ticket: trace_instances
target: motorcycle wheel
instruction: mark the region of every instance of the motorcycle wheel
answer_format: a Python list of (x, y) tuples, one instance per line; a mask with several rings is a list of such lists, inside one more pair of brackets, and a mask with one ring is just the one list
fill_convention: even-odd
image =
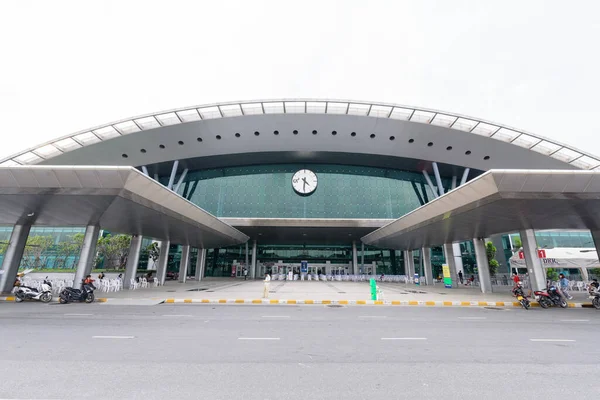
[(566, 300), (562, 299), (561, 300), (559, 304), (561, 308), (567, 308), (568, 306), (568, 304)]
[(15, 295), (15, 302), (23, 302), (24, 300), (23, 298), (18, 295)]
[(600, 297), (595, 297), (592, 302), (592, 304), (596, 309), (600, 309)]
[(52, 299), (52, 294), (51, 294), (47, 292), (43, 294), (42, 295), (40, 298), (41, 301), (45, 303), (47, 303), (51, 301)]
[(94, 295), (93, 293), (89, 293), (86, 299), (85, 300), (86, 304), (87, 302), (88, 304), (93, 302), (94, 300)]
[(67, 304), (68, 302), (68, 301), (65, 297), (61, 296), (59, 298), (59, 303), (62, 304)]
[(548, 298), (544, 297), (541, 297), (539, 301), (540, 306), (545, 309), (549, 308), (550, 307), (552, 303), (551, 302)]
[(527, 300), (525, 299), (521, 301), (521, 304), (524, 309), (528, 310), (530, 306), (530, 302)]

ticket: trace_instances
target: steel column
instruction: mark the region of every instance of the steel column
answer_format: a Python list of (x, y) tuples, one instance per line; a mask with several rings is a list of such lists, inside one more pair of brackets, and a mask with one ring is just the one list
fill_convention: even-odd
[(456, 271), (457, 275), (459, 271), (462, 271), (464, 275), (464, 270), (462, 256), (462, 252), (459, 241), (452, 244), (453, 251)]
[[(365, 243), (361, 242), (361, 267), (363, 270), (364, 272), (364, 244)], [(374, 273), (375, 275), (375, 272)]]
[(248, 271), (249, 275), (250, 274), (249, 263), (249, 251), (248, 240), (245, 244), (245, 267)]
[(423, 170), (422, 172), (426, 180), (432, 191), (433, 195), (435, 198), (439, 197), (438, 191), (437, 190), (434, 186), (427, 172), (428, 171)]
[(474, 237), (473, 242), (475, 251), (478, 274), (480, 284), (480, 288), (483, 293), (490, 293), (493, 291), (492, 286), (489, 265), (486, 252), (485, 243), (485, 239), (475, 238)]
[(179, 160), (175, 160), (173, 164), (172, 170), (170, 176), (168, 183), (167, 188), (172, 190), (179, 162)]
[(470, 173), (470, 168), (465, 168), (464, 172), (463, 173), (462, 178), (460, 182), (460, 185), (462, 185), (466, 183), (468, 177), (469, 171)]
[(423, 260), (423, 264), (425, 280), (427, 285), (433, 285), (433, 275), (431, 261), (431, 249), (429, 248), (422, 248), (421, 251), (421, 259)]
[(174, 189), (172, 189), (176, 192), (177, 192), (186, 176), (188, 172), (188, 171), (187, 167), (182, 173)]
[(196, 266), (195, 277), (196, 281), (201, 281), (204, 276), (204, 272), (206, 261), (206, 254), (207, 250), (203, 248), (198, 248), (198, 252)]
[(353, 274), (357, 275), (358, 273), (359, 275), (358, 261), (357, 252), (356, 241), (353, 241), (352, 244), (352, 266)]
[(189, 266), (190, 252), (190, 245), (182, 245), (181, 255), (179, 269), (179, 282), (181, 283), (185, 283), (187, 279), (187, 274)]
[(252, 254), (252, 258), (251, 275), (251, 279), (255, 279), (256, 277), (257, 259), (257, 241), (255, 240), (253, 241)]
[(140, 235), (133, 235), (131, 241), (129, 249), (123, 283), (123, 287), (128, 290), (131, 286), (131, 280), (136, 278), (137, 270), (138, 266), (141, 247), (143, 237)]
[(454, 254), (453, 244), (447, 243), (443, 245), (446, 262), (449, 268), (453, 287), (457, 287), (459, 284), (458, 277), (458, 273), (456, 267), (456, 257)]
[(165, 284), (166, 275), (168, 264), (168, 260), (170, 244), (170, 240), (163, 240), (160, 244), (160, 254), (158, 259), (157, 274), (158, 281), (161, 286)]
[(148, 170), (146, 166), (142, 166), (141, 169), (142, 167), (142, 172), (147, 176), (149, 176), (149, 174)]
[(82, 282), (88, 274), (90, 274), (93, 267), (93, 264), (96, 253), (96, 247), (100, 231), (100, 227), (97, 225), (88, 225), (86, 228), (81, 251), (75, 275), (73, 286), (75, 288), (82, 288)]
[(441, 196), (444, 194), (444, 189), (439, 171), (438, 166), (436, 162), (433, 162), (432, 164), (434, 172), (434, 176), (435, 176), (438, 187), (438, 191), (440, 197)]
[(537, 245), (535, 237), (535, 233), (533, 229), (519, 231), (522, 244), (525, 261), (530, 279), (531, 287), (534, 291), (542, 290), (546, 288), (546, 278), (544, 269), (537, 253)]
[(0, 293), (10, 293), (14, 286), (20, 264), (25, 248), (31, 225), (14, 225), (4, 256), (2, 264), (2, 274), (0, 274)]

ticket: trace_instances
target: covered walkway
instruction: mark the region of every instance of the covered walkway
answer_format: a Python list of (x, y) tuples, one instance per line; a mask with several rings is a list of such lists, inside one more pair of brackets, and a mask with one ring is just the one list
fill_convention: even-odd
[[(534, 290), (546, 287), (545, 277), (535, 242), (534, 230), (551, 229), (590, 229), (597, 249), (600, 243), (600, 171), (510, 170), (491, 170), (362, 238), (365, 244), (409, 251), (420, 249), (427, 255), (432, 246), (443, 246), (453, 279), (456, 280), (455, 257), (460, 256), (453, 253), (452, 242), (473, 240), (476, 256), (477, 268), (483, 293), (492, 291), (488, 261), (486, 256), (484, 238), (497, 234), (519, 232), (522, 240), (524, 256)], [(426, 276), (431, 274), (430, 258), (424, 257)]]

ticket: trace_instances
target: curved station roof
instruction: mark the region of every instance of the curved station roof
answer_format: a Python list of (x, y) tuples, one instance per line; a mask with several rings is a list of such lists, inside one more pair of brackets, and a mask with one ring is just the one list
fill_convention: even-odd
[(203, 168), (235, 164), (265, 162), (323, 161), (355, 164), (357, 159), (372, 159), (396, 168), (423, 169), (421, 160), (434, 161), (447, 166), (458, 166), (483, 171), (509, 167), (519, 169), (600, 169), (600, 158), (544, 137), (480, 119), (434, 110), (391, 104), (341, 100), (285, 99), (209, 104), (149, 114), (118, 121), (67, 135), (21, 152), (0, 161), (1, 166), (44, 164), (49, 165), (125, 165), (129, 166), (158, 165), (180, 159), (186, 168)]

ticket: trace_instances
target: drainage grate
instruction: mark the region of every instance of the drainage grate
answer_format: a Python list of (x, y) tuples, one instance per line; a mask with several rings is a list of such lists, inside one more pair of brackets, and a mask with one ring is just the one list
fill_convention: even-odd
[(176, 290), (167, 290), (167, 292), (176, 292)]
[(332, 308), (343, 308), (343, 305), (335, 304), (331, 304), (333, 305), (327, 305), (327, 307)]
[(346, 292), (342, 291), (337, 292), (340, 294), (346, 294)]
[(493, 310), (497, 310), (504, 311), (507, 309), (495, 307), (483, 307), (486, 309)]
[(205, 291), (209, 288), (198, 288), (194, 289), (190, 289), (186, 291), (189, 291), (193, 292), (198, 291)]

